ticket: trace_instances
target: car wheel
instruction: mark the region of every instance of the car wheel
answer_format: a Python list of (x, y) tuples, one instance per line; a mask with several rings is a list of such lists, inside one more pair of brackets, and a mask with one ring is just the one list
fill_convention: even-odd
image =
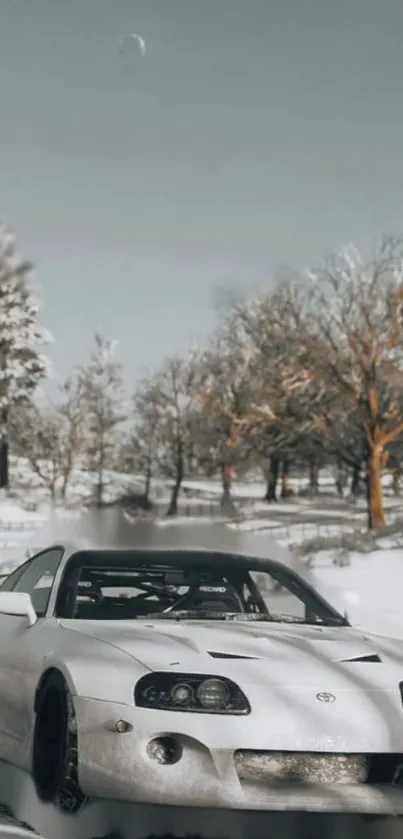
[(36, 700), (35, 709), (36, 715), (33, 748), (32, 774), (38, 796), (43, 802), (51, 802), (64, 812), (73, 814), (81, 810), (87, 800), (78, 783), (78, 754), (77, 727), (72, 699), (64, 678), (59, 671), (51, 671), (40, 690)]

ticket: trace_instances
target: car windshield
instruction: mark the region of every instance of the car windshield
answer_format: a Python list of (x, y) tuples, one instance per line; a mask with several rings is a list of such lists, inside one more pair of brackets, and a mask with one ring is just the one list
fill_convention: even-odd
[(142, 557), (126, 551), (124, 562), (118, 562), (117, 556), (108, 560), (107, 555), (87, 552), (71, 559), (64, 575), (56, 608), (56, 616), (84, 620), (132, 620), (148, 618), (163, 620), (228, 620), (284, 622), (329, 625), (343, 625), (348, 623), (309, 586), (290, 570), (275, 562), (262, 563), (247, 560), (240, 564), (238, 559), (223, 555), (215, 561), (175, 553), (175, 561), (164, 562), (164, 555)]

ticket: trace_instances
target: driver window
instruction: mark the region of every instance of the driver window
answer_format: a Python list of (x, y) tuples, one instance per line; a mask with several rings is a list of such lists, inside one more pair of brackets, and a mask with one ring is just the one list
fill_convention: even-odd
[(25, 563), (19, 575), (15, 575), (14, 580), (7, 580), (3, 590), (19, 592), (24, 592), (30, 594), (34, 608), (37, 613), (38, 617), (42, 617), (46, 612), (49, 601), (54, 579), (63, 556), (63, 548), (54, 548), (39, 554)]

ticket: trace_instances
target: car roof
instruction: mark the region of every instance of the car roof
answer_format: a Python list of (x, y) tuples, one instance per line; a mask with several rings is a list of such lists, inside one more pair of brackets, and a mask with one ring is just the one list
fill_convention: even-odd
[(268, 531), (258, 532), (229, 525), (226, 520), (198, 522), (194, 520), (178, 523), (173, 520), (138, 520), (130, 522), (120, 509), (111, 508), (90, 511), (73, 522), (62, 522), (58, 532), (53, 530), (54, 538), (43, 546), (48, 548), (57, 544), (63, 544), (70, 556), (74, 553), (88, 550), (109, 551), (185, 551), (189, 553), (195, 552), (200, 556), (201, 552), (231, 555), (235, 565), (237, 556), (243, 566), (247, 557), (253, 559), (255, 566), (261, 564), (262, 569), (269, 559), (297, 572), (301, 576), (310, 578), (310, 574), (304, 563), (284, 546), (276, 542)]

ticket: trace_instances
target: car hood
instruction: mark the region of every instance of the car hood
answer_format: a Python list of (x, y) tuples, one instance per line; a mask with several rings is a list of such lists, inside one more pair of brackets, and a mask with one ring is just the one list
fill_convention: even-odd
[(175, 669), (195, 673), (220, 673), (239, 678), (244, 682), (261, 681), (263, 673), (270, 674), (270, 684), (294, 681), (300, 684), (302, 675), (304, 683), (316, 683), (318, 676), (328, 674), (328, 684), (344, 683), (355, 671), (359, 678), (368, 674), (371, 683), (381, 685), (391, 684), (393, 671), (401, 672), (401, 667), (382, 651), (375, 638), (370, 638), (349, 627), (325, 627), (255, 622), (185, 621), (147, 620), (122, 622), (62, 621), (64, 627), (118, 648), (151, 670)]
[[(315, 626), (214, 621), (149, 621), (118, 623), (63, 622), (65, 626), (78, 631), (78, 648), (87, 659), (97, 656), (96, 644), (92, 655), (91, 637), (127, 654), (127, 665), (137, 675), (140, 661), (148, 670), (211, 675), (230, 678), (243, 690), (251, 705), (252, 713), (241, 725), (232, 723), (226, 731), (231, 748), (282, 750), (361, 752), (376, 753), (403, 752), (402, 699), (399, 688), (403, 670), (402, 662), (403, 654), (391, 649), (386, 654), (375, 638), (371, 639), (349, 627), (328, 628)], [(211, 731), (212, 739), (221, 736), (222, 720), (219, 728)], [(119, 655), (118, 666), (123, 664)]]

